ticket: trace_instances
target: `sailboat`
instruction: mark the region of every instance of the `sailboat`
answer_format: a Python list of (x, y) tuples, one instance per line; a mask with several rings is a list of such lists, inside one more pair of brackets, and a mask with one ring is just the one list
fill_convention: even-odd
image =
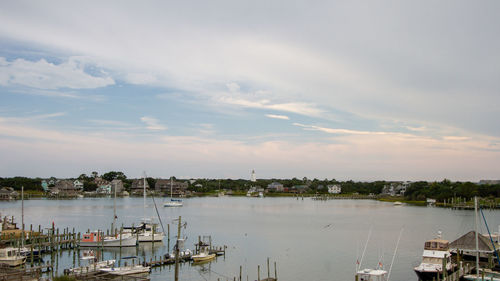
[(173, 195), (173, 182), (171, 177), (170, 180), (170, 186), (171, 188), (170, 201), (164, 202), (164, 207), (182, 207), (183, 205), (183, 203), (181, 199), (174, 199), (172, 195)]
[(146, 219), (146, 214), (145, 216), (146, 210), (146, 174), (144, 171), (144, 180), (143, 187), (144, 185), (143, 194), (143, 220), (140, 225), (138, 229), (138, 242), (161, 242), (165, 236), (163, 232), (157, 231), (158, 224), (154, 223), (150, 220)]
[(111, 228), (112, 235), (107, 236), (101, 231), (93, 231), (88, 233), (84, 233), (81, 240), (79, 242), (80, 247), (122, 247), (137, 246), (137, 237), (129, 233), (120, 233), (122, 234), (115, 233), (113, 234), (116, 224), (117, 215), (116, 214), (116, 187), (114, 193), (114, 201), (113, 199), (114, 206), (113, 223)]

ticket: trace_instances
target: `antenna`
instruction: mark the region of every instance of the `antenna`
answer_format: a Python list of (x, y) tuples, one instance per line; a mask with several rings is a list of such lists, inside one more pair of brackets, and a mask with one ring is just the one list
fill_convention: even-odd
[(370, 227), (367, 240), (362, 254), (361, 259), (358, 266), (358, 271), (361, 267), (362, 263), (367, 247), (368, 244), (370, 239), (372, 230), (372, 226), (370, 226)]
[[(390, 276), (392, 269), (393, 264), (397, 251), (400, 240), (404, 229), (404, 227), (402, 227), (400, 231), (396, 246), (392, 259), (389, 270), (388, 274), (387, 281), (389, 281)], [(440, 231), (439, 232), (440, 234)]]

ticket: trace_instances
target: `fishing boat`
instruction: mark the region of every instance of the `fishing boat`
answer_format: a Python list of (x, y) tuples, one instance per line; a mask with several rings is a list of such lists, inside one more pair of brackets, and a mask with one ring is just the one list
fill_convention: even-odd
[(170, 201), (164, 202), (164, 207), (182, 207), (183, 205), (183, 203), (181, 199), (174, 199), (173, 196), (173, 181), (171, 177), (170, 179), (170, 186), (171, 188)]
[(198, 262), (209, 261), (215, 258), (216, 256), (216, 254), (211, 254), (210, 255), (209, 250), (207, 245), (200, 245), (200, 249), (198, 254), (194, 255), (192, 255), (192, 258), (194, 262)]
[(18, 250), (17, 248), (9, 247), (5, 248), (0, 248), (0, 264), (5, 264), (9, 266), (19, 266), (25, 263), (26, 261), (26, 257), (21, 255)]
[[(426, 241), (424, 245), (424, 250), (422, 256), (422, 261), (420, 265), (414, 268), (414, 270), (420, 280), (429, 280), (438, 279), (442, 274), (444, 269), (449, 273), (453, 272), (454, 266), (451, 260), (451, 253), (449, 247), (449, 241), (442, 239), (440, 230), (437, 237), (437, 238)], [(443, 270), (443, 263), (446, 266)]]
[(72, 274), (82, 274), (90, 272), (94, 272), (100, 270), (100, 269), (114, 266), (114, 265), (116, 261), (115, 260), (111, 260), (97, 261), (97, 259), (95, 256), (94, 251), (90, 250), (88, 251), (83, 251), (82, 256), (80, 259), (87, 263), (85, 264), (87, 265), (79, 267), (73, 268), (72, 268), (65, 270), (65, 273)]
[(137, 238), (130, 233), (126, 233), (118, 234), (111, 236), (106, 236), (103, 232), (99, 231), (94, 231), (83, 234), (79, 244), (81, 248), (82, 247), (129, 247), (136, 246), (137, 242)]
[[(112, 266), (113, 267), (102, 268), (98, 270), (101, 272), (106, 273), (114, 275), (123, 276), (127, 275), (128, 276), (141, 276), (148, 275), (150, 272), (150, 267), (148, 266), (144, 266), (140, 264), (135, 264), (129, 265), (128, 266), (126, 262), (125, 265), (120, 267), (116, 267)], [(138, 257), (133, 256), (131, 257), (124, 257), (123, 259), (127, 260), (128, 259), (135, 259)]]

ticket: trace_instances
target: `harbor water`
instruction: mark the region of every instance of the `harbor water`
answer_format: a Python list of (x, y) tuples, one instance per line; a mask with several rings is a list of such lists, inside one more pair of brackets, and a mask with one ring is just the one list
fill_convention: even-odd
[[(274, 262), (276, 262), (278, 279), (288, 281), (311, 280), (353, 280), (357, 261), (361, 262), (361, 268), (374, 268), (381, 262), (385, 270), (389, 269), (400, 231), (403, 230), (390, 278), (392, 280), (418, 280), (412, 269), (420, 263), (425, 240), (436, 237), (438, 231), (442, 231), (443, 238), (452, 241), (474, 228), (474, 211), (408, 205), (396, 206), (391, 203), (368, 200), (340, 200), (318, 201), (309, 199), (226, 197), (185, 198), (183, 208), (163, 208), (163, 198), (155, 198), (166, 231), (169, 223), (171, 236), (170, 249), (175, 242), (177, 227), (176, 219), (181, 216), (186, 225), (182, 229), (182, 235), (187, 238), (185, 247), (193, 250), (199, 236), (211, 235), (213, 246), (227, 246), (226, 254), (209, 263), (201, 265), (183, 264), (180, 269), (180, 280), (231, 280), (239, 274), (242, 265), (242, 280), (257, 280), (257, 268), (260, 264), (260, 278), (267, 277), (267, 257), (271, 262), (271, 277), (274, 277)], [(71, 200), (52, 200), (42, 199), (24, 200), (25, 225), (28, 230), (31, 223), (34, 229), (51, 227), (52, 223), (58, 228), (75, 228), (76, 232), (109, 229), (113, 220), (113, 198), (82, 198)], [(137, 225), (143, 216), (157, 218), (152, 199), (148, 197), (145, 212), (142, 197), (116, 198), (117, 226)], [(138, 247), (104, 250), (104, 258), (115, 258), (136, 255), (142, 260), (167, 253), (168, 245), (166, 237), (163, 243), (142, 243)], [(21, 201), (0, 202), (1, 215), (15, 216), (17, 223), (21, 222)], [(59, 252), (57, 259), (57, 274), (62, 275), (64, 268), (73, 267), (74, 258), (71, 250)], [(151, 280), (173, 280), (174, 266), (152, 268)], [(496, 210), (483, 210), (490, 229), (496, 232), (500, 223), (500, 212)], [(486, 234), (486, 228), (482, 222), (480, 231)], [(46, 261), (51, 259), (50, 254), (44, 257)], [(361, 256), (366, 244), (366, 253)]]

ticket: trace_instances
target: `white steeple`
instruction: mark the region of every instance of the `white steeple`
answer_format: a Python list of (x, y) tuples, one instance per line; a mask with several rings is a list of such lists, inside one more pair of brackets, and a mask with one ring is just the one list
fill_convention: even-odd
[(250, 181), (252, 182), (256, 182), (256, 177), (255, 172), (256, 171), (252, 170), (251, 177)]

